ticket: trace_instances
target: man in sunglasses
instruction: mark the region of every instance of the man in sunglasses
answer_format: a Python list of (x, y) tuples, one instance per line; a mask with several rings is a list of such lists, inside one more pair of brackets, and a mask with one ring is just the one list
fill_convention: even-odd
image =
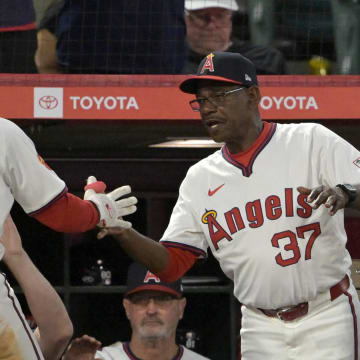
[(125, 312), (132, 329), (132, 334), (129, 342), (118, 342), (112, 345), (101, 348), (101, 343), (94, 338), (86, 335), (73, 341), (62, 360), (86, 360), (97, 359), (110, 360), (114, 359), (121, 360), (133, 360), (137, 359), (148, 360), (206, 360), (207, 358), (196, 353), (181, 345), (177, 345), (175, 340), (178, 321), (182, 319), (186, 304), (186, 300), (183, 295), (181, 280), (170, 283), (165, 283), (139, 263), (133, 263), (129, 268), (127, 279), (127, 287), (123, 301)]
[(180, 187), (178, 200), (173, 210), (168, 227), (158, 243), (131, 229), (114, 228), (100, 231), (99, 238), (112, 233), (127, 253), (143, 263), (164, 281), (174, 281), (188, 271), (198, 258), (205, 258), (209, 248), (224, 272), (234, 283), (234, 294), (242, 305), (241, 352), (242, 360), (335, 359), (350, 360), (359, 359), (359, 330), (360, 306), (358, 297), (350, 276), (351, 257), (345, 246), (347, 239), (344, 227), (344, 207), (360, 210), (360, 152), (340, 137), (323, 126), (311, 123), (287, 124), (270, 123), (261, 119), (259, 108), (261, 98), (254, 64), (240, 54), (225, 52), (214, 52), (205, 57), (199, 65), (197, 74), (185, 79), (179, 89), (196, 97), (190, 103), (193, 110), (199, 111), (205, 128), (213, 140), (225, 144), (222, 148), (190, 168)]

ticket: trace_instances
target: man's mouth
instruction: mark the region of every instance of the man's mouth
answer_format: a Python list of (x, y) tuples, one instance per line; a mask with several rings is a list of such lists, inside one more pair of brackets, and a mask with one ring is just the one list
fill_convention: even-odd
[(211, 129), (216, 129), (219, 125), (223, 124), (223, 122), (217, 119), (208, 119), (210, 120), (206, 120), (205, 123), (206, 126)]
[(153, 325), (151, 324), (163, 325), (162, 322), (162, 321), (154, 319), (155, 320), (145, 320), (143, 321), (143, 325), (150, 325), (148, 324)]

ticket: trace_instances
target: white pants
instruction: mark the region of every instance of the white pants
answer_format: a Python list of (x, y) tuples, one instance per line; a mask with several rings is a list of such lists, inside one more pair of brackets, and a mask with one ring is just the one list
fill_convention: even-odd
[(6, 280), (4, 274), (0, 273), (0, 360), (42, 360), (44, 359), (37, 341), (25, 318), (18, 300), (17, 299), (12, 288)]
[(241, 360), (358, 360), (360, 356), (359, 348), (360, 314), (360, 305), (356, 290), (352, 283), (346, 293), (331, 302), (329, 291), (318, 295), (316, 299), (309, 301), (309, 310), (307, 315), (290, 322), (285, 322), (277, 318), (268, 317), (259, 310), (242, 306), (241, 351)]

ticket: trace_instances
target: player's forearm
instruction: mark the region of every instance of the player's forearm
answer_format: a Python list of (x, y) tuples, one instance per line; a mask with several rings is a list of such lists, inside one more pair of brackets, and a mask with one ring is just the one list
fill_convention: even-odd
[(64, 232), (83, 232), (94, 228), (99, 221), (99, 214), (95, 205), (88, 201), (85, 201), (72, 194), (68, 193), (67, 194), (47, 208), (39, 213), (33, 215), (38, 221), (54, 230)]
[(168, 256), (167, 249), (158, 242), (137, 232), (137, 231), (133, 229), (124, 230), (118, 234), (112, 234), (118, 241), (127, 254), (132, 258), (137, 261), (145, 265), (151, 272), (155, 273), (159, 273), (163, 271), (167, 266), (169, 261)]
[(34, 265), (24, 250), (18, 254), (6, 259), (6, 263), (12, 273), (18, 282), (23, 291), (30, 310), (38, 326), (38, 330), (36, 334), (38, 338), (39, 344), (46, 360), (57, 360), (61, 355), (73, 333), (73, 327), (64, 305), (61, 299), (55, 290)]

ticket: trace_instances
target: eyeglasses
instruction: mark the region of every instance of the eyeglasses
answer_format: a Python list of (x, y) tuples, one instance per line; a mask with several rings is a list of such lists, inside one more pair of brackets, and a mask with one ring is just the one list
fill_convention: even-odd
[(201, 27), (205, 27), (206, 26), (212, 21), (217, 25), (222, 26), (226, 25), (230, 25), (229, 19), (230, 20), (232, 16), (232, 12), (224, 10), (224, 11), (213, 13), (199, 13), (192, 11), (185, 10), (185, 14), (190, 17), (193, 22), (197, 25)]
[(148, 305), (151, 299), (152, 299), (157, 306), (162, 307), (169, 307), (173, 300), (179, 299), (177, 297), (169, 294), (161, 294), (157, 295), (147, 294), (136, 293), (129, 296), (128, 298), (133, 304), (144, 307)]
[(193, 111), (199, 112), (204, 105), (207, 100), (212, 106), (217, 107), (223, 105), (225, 101), (225, 97), (230, 94), (246, 89), (246, 87), (239, 87), (241, 88), (236, 88), (231, 90), (218, 93), (208, 97), (200, 97), (189, 102), (190, 105)]

